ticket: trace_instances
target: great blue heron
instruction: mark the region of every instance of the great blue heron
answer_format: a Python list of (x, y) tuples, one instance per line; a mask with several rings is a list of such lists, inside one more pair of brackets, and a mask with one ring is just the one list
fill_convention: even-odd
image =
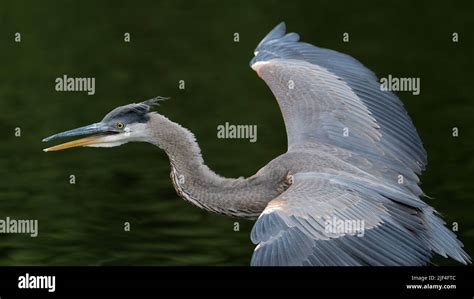
[[(251, 261), (252, 265), (426, 265), (434, 253), (454, 259), (465, 264), (470, 263), (470, 258), (453, 232), (446, 228), (434, 209), (419, 198), (424, 195), (418, 184), (418, 176), (427, 164), (427, 156), (419, 137), (401, 102), (391, 91), (382, 91), (377, 77), (357, 60), (345, 54), (300, 42), (298, 33), (285, 33), (285, 23), (280, 23), (258, 45), (250, 65), (267, 84), (277, 99), (285, 122), (288, 141), (288, 151), (275, 158), (251, 177), (234, 179), (219, 176), (204, 164), (198, 144), (190, 131), (151, 110), (162, 98), (157, 98), (116, 108), (109, 113), (98, 123), (53, 135), (43, 140), (87, 134), (91, 136), (45, 149), (51, 151), (80, 146), (99, 147), (114, 147), (133, 141), (149, 142), (164, 150), (169, 157), (173, 184), (179, 195), (202, 209), (229, 216), (252, 219), (258, 218), (251, 232), (251, 240), (257, 245)], [(362, 234), (350, 227), (354, 220), (364, 224)]]

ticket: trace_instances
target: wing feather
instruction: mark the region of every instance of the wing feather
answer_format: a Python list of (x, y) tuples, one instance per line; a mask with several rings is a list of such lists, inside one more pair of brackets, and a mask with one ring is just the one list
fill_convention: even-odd
[[(351, 56), (298, 41), (298, 35), (291, 33), (285, 34), (285, 26), (282, 22), (264, 38), (256, 48), (256, 55), (251, 62), (251, 66), (268, 85), (276, 97), (284, 118), (287, 132), (289, 150), (304, 143), (322, 142), (350, 150), (373, 160), (379, 160), (399, 170), (402, 175), (409, 176), (411, 172), (420, 173), (427, 163), (426, 152), (416, 131), (402, 103), (394, 93), (380, 89), (380, 84), (375, 74)], [(293, 88), (288, 87), (293, 84)]]
[[(286, 33), (285, 23), (280, 23), (257, 46), (251, 66), (266, 83), (276, 98), (284, 119), (288, 138), (288, 155), (299, 153), (314, 153), (315, 158), (327, 155), (358, 170), (348, 171), (333, 166), (295, 174), (293, 184), (284, 192), (269, 203), (256, 222), (251, 234), (251, 239), (257, 246), (252, 258), (252, 265), (318, 265), (322, 266), (351, 265), (425, 265), (434, 252), (444, 256), (449, 256), (465, 264), (471, 261), (453, 232), (447, 229), (434, 210), (419, 198), (422, 193), (417, 175), (423, 170), (427, 162), (426, 152), (416, 131), (402, 103), (394, 93), (382, 91), (376, 75), (351, 56), (301, 42), (295, 33)], [(337, 219), (343, 222), (364, 221), (364, 230), (361, 237), (353, 232), (337, 233), (327, 229), (327, 219)], [(402, 185), (396, 181), (402, 174), (406, 181)]]
[[(305, 265), (322, 266), (344, 265), (348, 266), (367, 265), (424, 265), (428, 263), (433, 252), (453, 258), (463, 263), (470, 262), (469, 256), (462, 250), (462, 245), (451, 231), (447, 229), (429, 206), (414, 208), (399, 203), (388, 197), (388, 193), (373, 189), (376, 184), (365, 186), (349, 183), (337, 175), (314, 173), (294, 174), (294, 183), (277, 198), (270, 202), (255, 224), (251, 234), (251, 239), (257, 245), (250, 264), (260, 266), (270, 265), (291, 266)], [(353, 223), (358, 220), (363, 230), (336, 231), (328, 229), (330, 222)]]

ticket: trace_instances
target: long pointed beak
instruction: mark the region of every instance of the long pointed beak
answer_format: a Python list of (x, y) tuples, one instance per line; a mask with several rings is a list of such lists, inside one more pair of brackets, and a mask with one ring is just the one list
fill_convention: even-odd
[(110, 127), (102, 123), (96, 123), (90, 125), (78, 128), (55, 134), (43, 139), (42, 141), (45, 142), (49, 141), (53, 139), (68, 137), (84, 135), (95, 134), (95, 135), (90, 136), (69, 142), (58, 145), (44, 149), (45, 152), (63, 150), (69, 148), (83, 146), (91, 145), (101, 143), (104, 136), (104, 134), (112, 132)]

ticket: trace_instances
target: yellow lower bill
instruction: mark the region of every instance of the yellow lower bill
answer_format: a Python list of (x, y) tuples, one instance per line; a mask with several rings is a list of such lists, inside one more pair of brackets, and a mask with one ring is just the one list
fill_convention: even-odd
[(100, 143), (101, 136), (92, 136), (88, 137), (76, 140), (58, 145), (44, 149), (43, 151), (47, 152), (52, 151), (57, 151), (75, 147), (86, 146), (88, 145)]

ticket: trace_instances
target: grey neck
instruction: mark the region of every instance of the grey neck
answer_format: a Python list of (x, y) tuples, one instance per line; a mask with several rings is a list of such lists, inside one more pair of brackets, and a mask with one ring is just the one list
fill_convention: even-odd
[(198, 145), (193, 134), (188, 130), (157, 113), (151, 113), (147, 128), (147, 141), (159, 147), (165, 151), (169, 158), (171, 166), (171, 176), (175, 189), (180, 196), (199, 207), (216, 213), (245, 218), (256, 218), (263, 210), (269, 201), (275, 198), (281, 193), (285, 183), (285, 173), (274, 173), (262, 170), (255, 175), (246, 179), (242, 178), (232, 179), (219, 176), (205, 165)]

